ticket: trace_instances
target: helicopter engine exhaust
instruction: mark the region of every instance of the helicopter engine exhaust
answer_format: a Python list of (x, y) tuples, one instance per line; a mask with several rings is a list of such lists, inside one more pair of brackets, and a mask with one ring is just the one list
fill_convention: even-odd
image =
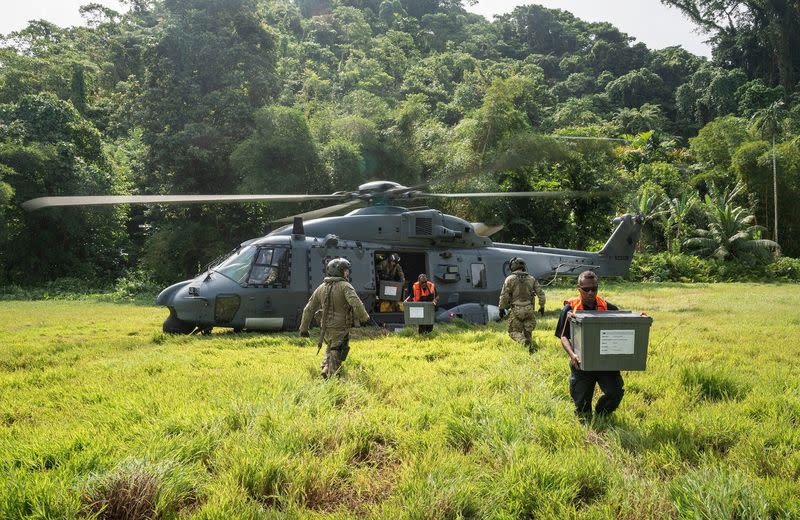
[(304, 226), (302, 217), (296, 216), (298, 217), (294, 217), (293, 224), (292, 233), (293, 237), (297, 238), (305, 236)]

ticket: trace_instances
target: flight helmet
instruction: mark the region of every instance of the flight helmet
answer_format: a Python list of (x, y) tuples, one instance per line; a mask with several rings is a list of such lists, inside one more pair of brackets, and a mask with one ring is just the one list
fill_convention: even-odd
[(518, 257), (515, 257), (510, 260), (510, 270), (513, 272), (519, 270), (524, 270), (526, 269), (526, 265), (523, 259), (522, 259)]
[(352, 270), (350, 261), (345, 258), (334, 258), (328, 262), (326, 268), (326, 272), (328, 276), (339, 277), (344, 277), (344, 271), (347, 270), (353, 271)]

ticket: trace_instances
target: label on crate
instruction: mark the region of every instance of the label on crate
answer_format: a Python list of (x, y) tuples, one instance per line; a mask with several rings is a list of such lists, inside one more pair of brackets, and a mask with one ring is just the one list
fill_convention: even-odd
[(384, 295), (387, 296), (396, 296), (397, 294), (397, 290), (398, 288), (394, 286), (390, 286), (386, 285), (388, 286), (384, 286)]
[(635, 330), (600, 330), (600, 355), (629, 355), (634, 354)]
[(424, 308), (422, 307), (410, 307), (409, 310), (409, 317), (412, 318), (417, 318), (421, 319), (424, 318)]

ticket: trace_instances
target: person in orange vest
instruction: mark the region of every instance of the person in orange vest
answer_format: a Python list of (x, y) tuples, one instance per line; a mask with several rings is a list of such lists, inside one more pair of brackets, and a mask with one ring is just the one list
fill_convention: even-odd
[(581, 371), (581, 358), (574, 352), (570, 337), (570, 314), (575, 311), (582, 310), (594, 310), (601, 311), (618, 310), (617, 306), (598, 296), (598, 278), (595, 272), (585, 271), (579, 275), (577, 286), (580, 296), (567, 299), (564, 303), (555, 332), (556, 337), (560, 338), (562, 346), (570, 358), (570, 394), (575, 405), (575, 414), (584, 421), (592, 420), (592, 397), (597, 383), (604, 394), (596, 402), (595, 413), (600, 416), (611, 414), (620, 404), (624, 394), (624, 382), (620, 371)]
[[(410, 300), (416, 302), (433, 302), (435, 307), (438, 303), (438, 294), (434, 283), (429, 281), (424, 273), (418, 276), (418, 281), (412, 285), (412, 293), (406, 301)], [(433, 329), (433, 325), (418, 325), (418, 332), (421, 334), (431, 332)]]

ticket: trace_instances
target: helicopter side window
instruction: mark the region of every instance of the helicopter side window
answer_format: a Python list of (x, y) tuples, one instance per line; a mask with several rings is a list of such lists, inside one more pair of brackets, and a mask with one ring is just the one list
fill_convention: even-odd
[(284, 286), (288, 285), (289, 277), (289, 250), (285, 247), (279, 247), (277, 248), (260, 248), (254, 262), (248, 278), (248, 285), (255, 285), (259, 286), (272, 285)]
[(236, 250), (227, 258), (216, 267), (213, 270), (229, 278), (239, 284), (243, 284), (247, 278), (254, 257), (255, 257), (257, 250), (255, 246), (248, 246)]
[(485, 288), (487, 285), (485, 264), (481, 263), (471, 263), (471, 279), (473, 287), (478, 288)]

